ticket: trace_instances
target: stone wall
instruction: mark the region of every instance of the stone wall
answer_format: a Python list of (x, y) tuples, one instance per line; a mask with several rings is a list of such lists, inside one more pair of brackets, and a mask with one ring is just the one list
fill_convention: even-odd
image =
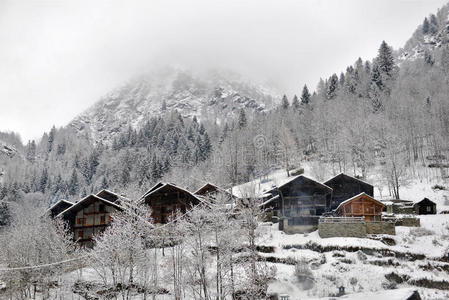
[(396, 226), (417, 227), (420, 227), (420, 220), (419, 218), (411, 217), (400, 217), (402, 218), (398, 218), (396, 222)]
[(367, 234), (382, 234), (395, 235), (395, 223), (393, 222), (379, 221), (381, 222), (356, 222), (347, 221), (343, 222), (320, 222), (318, 227), (319, 233), (320, 238), (339, 237), (356, 237), (363, 238), (367, 236)]
[(366, 225), (366, 233), (369, 234), (382, 234), (395, 235), (395, 223), (391, 222), (379, 221), (381, 222), (367, 222)]
[(366, 229), (366, 222), (352, 222), (354, 223), (348, 222), (320, 222), (318, 226), (319, 234), (321, 238), (336, 237), (358, 237), (362, 238), (366, 237), (367, 232)]

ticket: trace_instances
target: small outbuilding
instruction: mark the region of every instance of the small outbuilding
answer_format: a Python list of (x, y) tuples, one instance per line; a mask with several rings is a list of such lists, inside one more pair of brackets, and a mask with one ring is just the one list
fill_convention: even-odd
[(382, 217), (382, 212), (385, 206), (383, 203), (375, 199), (369, 195), (365, 193), (361, 193), (349, 199), (344, 201), (339, 205), (335, 211), (338, 216), (345, 217), (364, 217), (366, 221), (381, 221)]
[(416, 213), (417, 214), (422, 215), (435, 214), (437, 213), (436, 204), (436, 203), (427, 198), (424, 198), (424, 199), (414, 204), (414, 209)]

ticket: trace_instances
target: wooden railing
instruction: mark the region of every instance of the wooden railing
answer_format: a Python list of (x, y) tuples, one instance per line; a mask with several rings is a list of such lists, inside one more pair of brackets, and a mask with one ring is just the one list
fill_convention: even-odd
[(322, 223), (360, 223), (365, 222), (365, 218), (363, 217), (320, 217), (319, 222)]

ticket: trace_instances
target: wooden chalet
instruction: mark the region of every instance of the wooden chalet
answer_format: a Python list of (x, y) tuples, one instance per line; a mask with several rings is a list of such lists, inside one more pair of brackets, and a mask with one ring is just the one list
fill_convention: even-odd
[(280, 221), (280, 229), (289, 232), (305, 232), (315, 230), (318, 224), (319, 217), (329, 210), (332, 197), (332, 188), (307, 177), (303, 175), (298, 175), (285, 183), (266, 192), (263, 196), (270, 195), (272, 196), (261, 204), (262, 208), (271, 208), (275, 216), (279, 217)]
[(100, 197), (96, 195), (89, 195), (62, 212), (57, 216), (66, 221), (73, 233), (73, 239), (84, 246), (93, 247), (92, 240), (95, 235), (104, 231), (107, 226), (109, 226), (112, 220), (112, 214), (123, 209), (121, 207), (116, 201), (113, 202)]
[(341, 173), (323, 183), (332, 188), (333, 192), (331, 204), (331, 209), (336, 209), (340, 203), (357, 195), (361, 193), (365, 193), (373, 198), (374, 194), (374, 187), (370, 184), (363, 181), (357, 178), (348, 175)]
[(418, 202), (413, 205), (415, 212), (420, 215), (435, 214), (437, 213), (436, 204), (436, 203), (427, 198), (424, 198), (424, 199)]
[(382, 212), (385, 206), (382, 202), (376, 200), (371, 196), (363, 192), (355, 196), (342, 202), (338, 206), (335, 211), (338, 216), (345, 217), (364, 217), (366, 221), (382, 221)]
[(225, 197), (228, 203), (229, 202), (233, 202), (238, 198), (229, 192), (228, 191), (217, 186), (211, 183), (207, 183), (201, 187), (196, 191), (195, 190), (194, 195), (200, 196), (206, 199), (210, 199), (214, 200), (215, 199), (219, 196)]
[(168, 222), (169, 218), (179, 212), (183, 214), (195, 206), (203, 202), (199, 196), (192, 193), (171, 183), (164, 183), (160, 182), (154, 186), (142, 196), (144, 203), (150, 206), (152, 212), (151, 212), (154, 223), (160, 223), (164, 224)]
[(54, 204), (47, 210), (47, 214), (52, 218), (53, 218), (58, 215), (63, 211), (69, 208), (74, 205), (73, 203), (63, 199), (61, 200), (60, 200)]

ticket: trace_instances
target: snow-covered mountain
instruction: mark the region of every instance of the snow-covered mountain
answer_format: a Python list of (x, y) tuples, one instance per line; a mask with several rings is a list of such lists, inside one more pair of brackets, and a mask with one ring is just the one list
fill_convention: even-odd
[(160, 115), (175, 109), (185, 117), (197, 116), (201, 121), (206, 119), (221, 122), (237, 114), (240, 108), (253, 112), (261, 112), (271, 109), (279, 98), (275, 93), (268, 89), (250, 82), (238, 75), (228, 71), (193, 72), (185, 69), (170, 67), (166, 67), (133, 79), (110, 93), (71, 122), (70, 126), (74, 127), (78, 132), (91, 138), (95, 141), (109, 142), (113, 136), (130, 125), (137, 128), (145, 122), (150, 117)]
[(420, 25), (414, 33), (412, 37), (406, 42), (405, 46), (397, 51), (398, 62), (409, 61), (424, 57), (426, 52), (431, 53), (436, 49), (449, 45), (449, 3), (439, 10), (436, 15), (430, 15), (423, 24)]

